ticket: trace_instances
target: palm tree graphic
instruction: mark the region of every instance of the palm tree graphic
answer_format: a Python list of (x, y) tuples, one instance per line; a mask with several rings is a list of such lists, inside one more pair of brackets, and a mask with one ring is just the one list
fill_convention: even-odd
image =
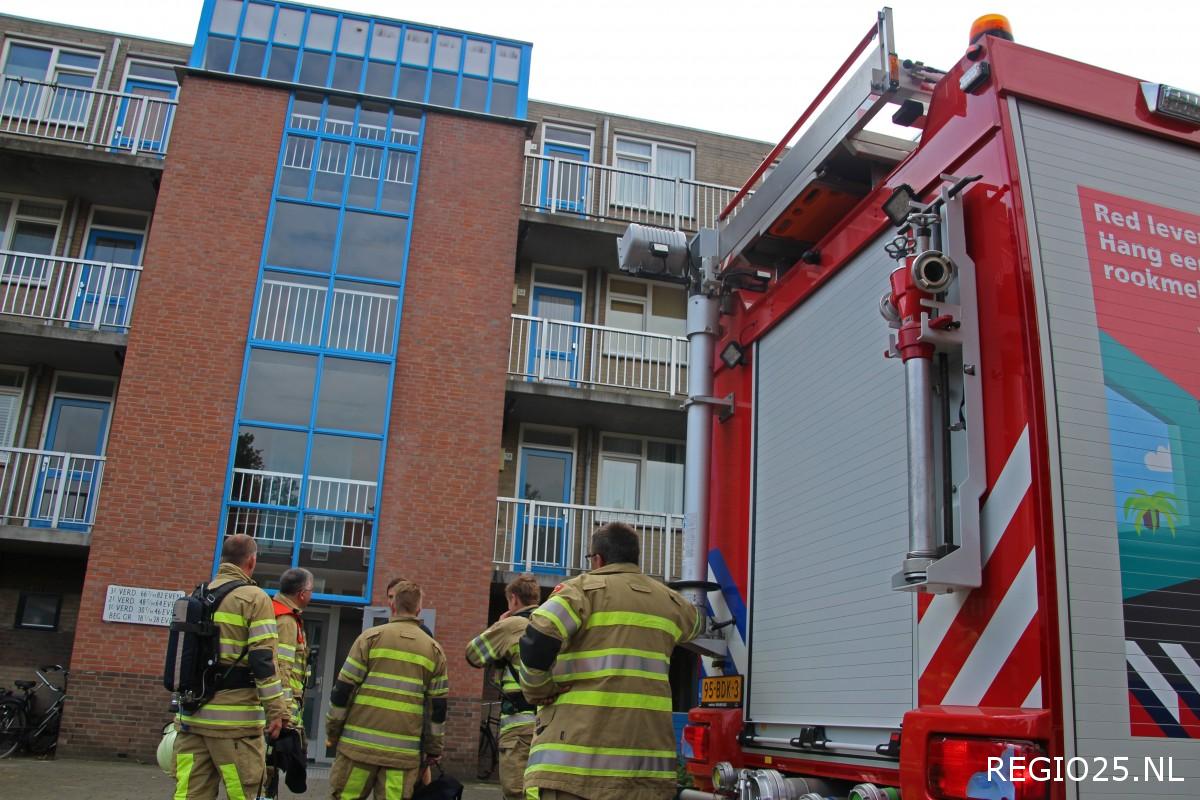
[(1165, 522), (1173, 538), (1176, 534), (1176, 524), (1179, 514), (1176, 504), (1178, 498), (1172, 493), (1165, 491), (1158, 491), (1151, 495), (1143, 489), (1137, 489), (1127, 499), (1124, 505), (1125, 521), (1133, 521), (1136, 534), (1140, 536), (1144, 526), (1153, 533)]

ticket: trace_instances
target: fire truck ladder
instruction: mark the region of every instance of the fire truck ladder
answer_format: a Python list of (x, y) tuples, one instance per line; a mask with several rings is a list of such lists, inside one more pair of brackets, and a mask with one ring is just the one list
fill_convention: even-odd
[[(719, 218), (719, 254), (722, 267), (767, 267), (784, 270), (803, 258), (814, 263), (820, 259), (810, 248), (829, 230), (886, 174), (915, 148), (916, 142), (864, 129), (888, 104), (901, 106), (891, 119), (898, 124), (920, 128), (936, 81), (942, 73), (918, 62), (900, 61), (895, 51), (891, 8), (885, 8), (877, 14), (877, 22), (725, 208)], [(841, 87), (820, 114), (816, 113), (840, 82)], [(803, 127), (804, 132), (785, 155), (788, 145)], [(868, 56), (862, 59), (872, 42), (877, 43)], [(763, 176), (773, 164), (774, 170), (764, 180)]]

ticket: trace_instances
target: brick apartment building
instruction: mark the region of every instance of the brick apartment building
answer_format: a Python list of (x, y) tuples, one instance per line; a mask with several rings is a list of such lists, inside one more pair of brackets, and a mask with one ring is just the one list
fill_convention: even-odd
[[(531, 569), (549, 585), (582, 567), (587, 531), (610, 518), (631, 520), (642, 532), (645, 570), (666, 580), (678, 576), (682, 528), (683, 414), (687, 366), (682, 285), (629, 278), (615, 269), (615, 238), (630, 220), (691, 230), (711, 223), (768, 145), (659, 123), (527, 100), (531, 44), (285, 3), (206, 0), (193, 47), (0, 16), (0, 682), (26, 677), (42, 662), (70, 666), (70, 697), (59, 747), (65, 754), (147, 756), (169, 700), (159, 681), (165, 633), (158, 604), (211, 574), (223, 535), (246, 531), (260, 540), (258, 579), (269, 590), (292, 564), (313, 570), (317, 583), (306, 631), (320, 649), (306, 713), (311, 758), (327, 759), (321, 727), (331, 678), (356, 634), (384, 617), (384, 585), (399, 573), (424, 583), (428, 618), (451, 657), (450, 745), (460, 760), (474, 757), (483, 678), (459, 657), (468, 639), (499, 614), (503, 581)], [(688, 702), (687, 659), (680, 659), (680, 708)]]

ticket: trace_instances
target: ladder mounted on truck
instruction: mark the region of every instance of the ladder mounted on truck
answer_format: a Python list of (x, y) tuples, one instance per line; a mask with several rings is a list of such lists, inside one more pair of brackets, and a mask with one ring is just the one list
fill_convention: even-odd
[[(818, 264), (819, 256), (811, 248), (898, 163), (916, 147), (915, 141), (867, 130), (866, 126), (888, 105), (900, 106), (891, 119), (897, 124), (920, 129), (936, 81), (943, 73), (917, 62), (899, 61), (895, 49), (891, 8), (885, 8), (877, 14), (876, 23), (719, 216), (719, 254), (722, 267), (787, 269), (802, 259)], [(818, 115), (817, 111), (840, 82), (842, 86)], [(803, 127), (805, 132), (784, 155), (790, 142)], [(874, 50), (862, 58), (874, 41)]]

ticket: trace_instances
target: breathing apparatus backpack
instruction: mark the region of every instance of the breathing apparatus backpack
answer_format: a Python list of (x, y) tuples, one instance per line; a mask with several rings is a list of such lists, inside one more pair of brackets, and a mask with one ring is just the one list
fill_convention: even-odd
[(198, 585), (190, 596), (180, 598), (175, 602), (170, 626), (163, 678), (164, 687), (177, 695), (180, 710), (191, 715), (212, 698), (219, 689), (254, 685), (248, 668), (238, 666), (248, 651), (245, 647), (234, 663), (226, 668), (219, 667), (219, 627), (213, 618), (221, 602), (233, 591), (248, 584), (239, 580), (231, 580), (211, 589), (206, 582)]

